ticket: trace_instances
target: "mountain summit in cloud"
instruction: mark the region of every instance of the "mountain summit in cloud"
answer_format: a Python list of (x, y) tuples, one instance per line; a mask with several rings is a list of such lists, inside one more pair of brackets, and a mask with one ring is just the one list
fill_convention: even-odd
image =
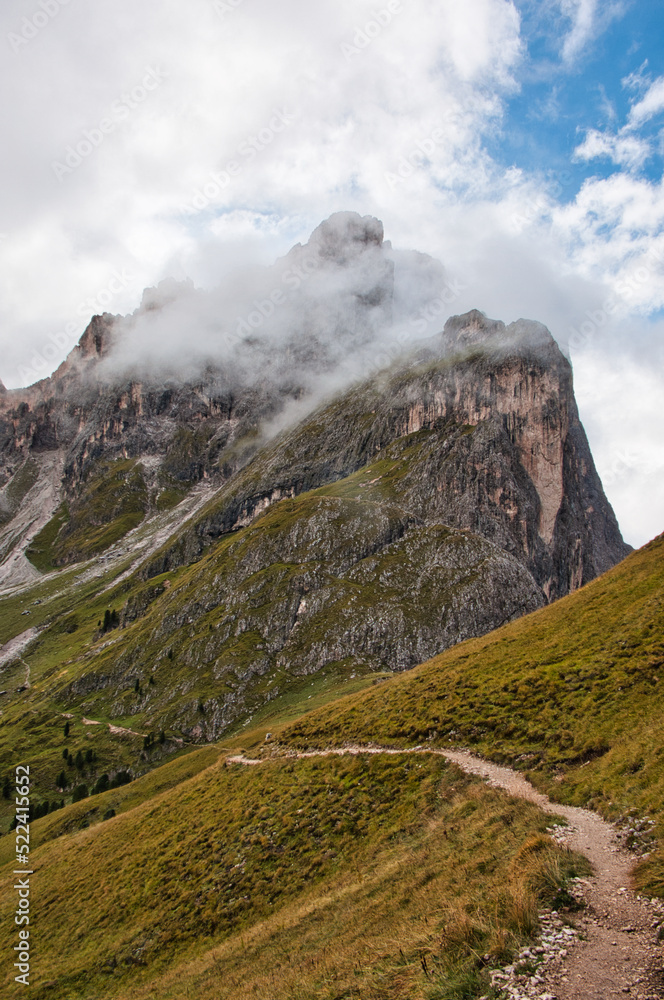
[[(574, 399), (571, 368), (546, 327), (526, 319), (507, 325), (474, 310), (446, 321), (437, 319), (447, 286), (443, 267), (425, 255), (395, 250), (383, 238), (383, 225), (374, 217), (337, 212), (271, 267), (227, 275), (214, 293), (196, 291), (191, 284), (168, 281), (145, 292), (140, 308), (129, 317), (94, 316), (73, 352), (50, 379), (0, 395), (0, 453), (3, 480), (2, 578), (8, 587), (37, 576), (38, 567), (66, 565), (95, 555), (182, 503), (190, 513), (200, 487), (218, 500), (217, 514), (203, 519), (185, 544), (186, 559), (196, 557), (221, 536), (247, 525), (271, 504), (352, 475), (421, 433), (430, 436), (396, 492), (418, 523), (434, 523), (476, 532), (523, 565), (542, 601), (562, 595), (610, 567), (627, 552), (596, 472)], [(180, 543), (157, 560), (162, 569), (182, 562)], [(43, 530), (50, 539), (45, 557)], [(420, 336), (431, 324), (436, 333)]]

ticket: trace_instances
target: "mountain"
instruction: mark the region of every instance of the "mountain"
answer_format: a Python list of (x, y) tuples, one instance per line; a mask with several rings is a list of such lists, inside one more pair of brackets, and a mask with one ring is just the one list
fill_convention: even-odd
[[(506, 326), (476, 311), (453, 317), (432, 337), (416, 339), (409, 324), (412, 309), (445, 278), (441, 267), (422, 255), (400, 254), (385, 243), (380, 222), (343, 212), (319, 226), (305, 247), (298, 246), (277, 264), (214, 296), (171, 283), (148, 293), (131, 318), (95, 317), (72, 354), (50, 379), (0, 397), (0, 452), (7, 481), (3, 489), (4, 642), (24, 633), (18, 653), (5, 652), (20, 674), (30, 663), (29, 688), (3, 692), (7, 739), (29, 705), (47, 720), (72, 711), (152, 738), (163, 731), (172, 742), (215, 740), (288, 692), (301, 691), (314, 678), (342, 684), (352, 677), (405, 670), (467, 638), (481, 635), (579, 588), (629, 553), (600, 484), (576, 407), (570, 365), (545, 327), (525, 319)], [(55, 785), (51, 747), (42, 734), (31, 743), (44, 757), (46, 787)], [(143, 767), (109, 741), (104, 751), (111, 763)], [(181, 328), (196, 321), (201, 331), (184, 359)], [(229, 319), (248, 303), (254, 306), (238, 320), (235, 339), (226, 336)], [(379, 344), (388, 355), (386, 366), (375, 360)], [(150, 353), (157, 341), (164, 347), (158, 363)]]
[[(601, 486), (575, 404), (571, 366), (546, 328), (530, 320), (506, 325), (474, 310), (430, 329), (431, 304), (448, 301), (446, 271), (429, 257), (391, 248), (377, 219), (340, 212), (273, 266), (230, 274), (210, 293), (170, 281), (148, 291), (131, 317), (96, 316), (54, 376), (25, 389), (0, 391), (0, 757), (4, 763), (0, 823), (6, 831), (16, 819), (11, 793), (15, 765), (29, 763), (31, 776), (31, 866), (39, 886), (31, 913), (39, 930), (39, 971), (31, 988), (36, 997), (273, 996), (479, 996), (491, 989), (488, 969), (509, 961), (537, 927), (539, 908), (570, 900), (570, 878), (588, 868), (545, 836), (548, 821), (534, 806), (508, 800), (425, 750), (462, 742), (529, 768), (550, 794), (594, 804), (612, 816), (659, 807), (657, 686), (661, 652), (661, 540), (631, 556)], [(410, 757), (384, 753), (293, 758), (296, 749), (346, 744), (349, 739), (419, 750)], [(1, 836), (0, 877), (14, 885), (14, 836)], [(3, 940), (9, 950), (14, 889), (1, 896)], [(657, 853), (639, 876), (649, 889), (659, 887), (661, 861)], [(241, 766), (232, 757), (247, 748), (261, 764)], [(72, 901), (63, 920), (63, 885)]]

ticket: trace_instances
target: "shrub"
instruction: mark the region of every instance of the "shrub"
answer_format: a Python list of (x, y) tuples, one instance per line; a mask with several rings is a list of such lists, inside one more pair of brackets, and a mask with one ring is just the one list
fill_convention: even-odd
[(74, 789), (72, 797), (72, 803), (78, 802), (88, 797), (88, 787), (84, 784), (78, 784)]
[(110, 784), (110, 788), (116, 788), (127, 784), (131, 782), (132, 778), (130, 773), (126, 771), (120, 771), (111, 779)]
[(110, 779), (108, 774), (104, 772), (98, 779), (92, 790), (92, 794), (98, 794), (103, 792), (107, 790), (110, 786)]

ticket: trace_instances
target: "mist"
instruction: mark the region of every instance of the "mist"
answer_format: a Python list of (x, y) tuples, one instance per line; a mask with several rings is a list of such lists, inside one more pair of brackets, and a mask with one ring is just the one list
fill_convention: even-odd
[(439, 262), (424, 254), (393, 249), (389, 241), (384, 241), (381, 221), (349, 212), (337, 213), (319, 226), (305, 245), (299, 244), (269, 267), (248, 263), (227, 271), (214, 289), (196, 289), (191, 281), (166, 280), (144, 293), (140, 307), (131, 315), (114, 321), (112, 348), (95, 371), (95, 376), (110, 381), (124, 379), (194, 381), (208, 377), (210, 369), (222, 370), (229, 385), (246, 387), (268, 379), (290, 394), (317, 394), (338, 389), (354, 378), (362, 378), (417, 342), (441, 330), (459, 291)]

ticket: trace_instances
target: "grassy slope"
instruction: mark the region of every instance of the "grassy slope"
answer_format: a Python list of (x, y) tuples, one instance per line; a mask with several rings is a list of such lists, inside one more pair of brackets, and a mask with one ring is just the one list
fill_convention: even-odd
[[(613, 819), (635, 810), (659, 818), (658, 835), (664, 834), (664, 697), (664, 536), (659, 537), (608, 573), (573, 595), (480, 639), (471, 640), (374, 690), (316, 713), (286, 729), (281, 738), (290, 744), (322, 746), (340, 738), (404, 745), (428, 741), (433, 745), (468, 745), (498, 760), (515, 761), (558, 801), (587, 804)], [(657, 853), (643, 869), (652, 887), (664, 892)]]
[[(270, 761), (258, 768), (213, 763), (198, 774), (98, 826), (51, 840), (33, 850), (33, 931), (38, 947), (31, 993), (35, 998), (158, 997), (243, 998), (268, 993), (275, 998), (317, 997), (448, 998), (476, 996), (486, 989), (485, 953), (498, 963), (535, 927), (538, 900), (551, 899), (579, 863), (541, 836), (548, 820), (533, 807), (511, 801), (433, 755), (402, 758), (382, 756)], [(11, 872), (1, 876), (0, 948), (5, 955), (13, 942)]]
[[(358, 676), (385, 672), (380, 655), (331, 658), (324, 650), (348, 648), (348, 622), (355, 622), (358, 637), (367, 625), (378, 630), (391, 618), (403, 622), (401, 646), (415, 658), (415, 639), (433, 628), (434, 608), (440, 605), (442, 618), (473, 587), (478, 572), (486, 573), (487, 544), (471, 534), (438, 527), (412, 529), (405, 543), (385, 544), (384, 534), (410, 517), (397, 504), (399, 483), (428, 440), (429, 432), (418, 432), (399, 441), (385, 458), (338, 482), (273, 505), (250, 525), (221, 539), (200, 561), (143, 582), (136, 574), (113, 587), (108, 577), (80, 585), (71, 570), (1, 602), (0, 642), (31, 626), (44, 630), (2, 680), (0, 747), (0, 759), (12, 764), (18, 755), (30, 759), (35, 769), (39, 797), (59, 797), (55, 781), (62, 767), (64, 713), (73, 713), (71, 751), (94, 749), (99, 763), (84, 776), (88, 783), (106, 770), (130, 767), (141, 772), (161, 757), (141, 758), (142, 739), (120, 741), (109, 736), (107, 725), (113, 723), (141, 734), (165, 730), (173, 737), (206, 720), (229, 693), (236, 699), (235, 724), (260, 716), (269, 728), (269, 703), (276, 699), (280, 716), (287, 704), (357, 689)], [(135, 608), (136, 620), (102, 635), (98, 627), (107, 609)], [(298, 627), (284, 637), (303, 593), (313, 596), (319, 610), (299, 618)], [(16, 695), (29, 663), (31, 690)], [(101, 722), (103, 727), (81, 727), (83, 716)], [(306, 675), (306, 671), (317, 670), (311, 692)], [(313, 651), (326, 665), (307, 662)], [(0, 829), (5, 826), (5, 810), (0, 800)], [(122, 475), (133, 475), (132, 468), (123, 468)]]
[[(36, 822), (33, 827), (34, 914), (40, 947), (35, 997), (240, 998), (268, 993), (275, 998), (342, 997), (448, 1000), (487, 993), (480, 955), (502, 956), (535, 924), (535, 891), (555, 892), (572, 860), (537, 837), (548, 822), (533, 807), (513, 803), (434, 757), (301, 760), (271, 759), (259, 768), (223, 767), (223, 748), (208, 747), (170, 761), (129, 786), (94, 797)], [(488, 755), (516, 761), (555, 797), (592, 804), (612, 817), (633, 809), (659, 816), (662, 800), (661, 699), (657, 696), (663, 647), (663, 537), (578, 593), (479, 640), (470, 640), (412, 672), (363, 689), (360, 677), (351, 699), (332, 700), (339, 687), (328, 678), (309, 679), (265, 708), (225, 746), (256, 748), (269, 727), (281, 744), (322, 746), (347, 740), (472, 745)], [(105, 601), (90, 591), (85, 612), (75, 631), (60, 630), (60, 653), (73, 653)], [(642, 868), (639, 879), (652, 890), (664, 890), (662, 858), (656, 851)], [(108, 730), (85, 730), (76, 716), (69, 740), (88, 739), (102, 750)], [(0, 934), (10, 946), (12, 891), (0, 906)], [(13, 837), (0, 840), (0, 871), (10, 868)], [(48, 725), (25, 706), (22, 724)], [(315, 704), (324, 705), (293, 723), (292, 718)], [(120, 815), (100, 823), (108, 807)]]
[(49, 572), (53, 567), (86, 559), (103, 551), (142, 522), (148, 507), (149, 497), (140, 465), (134, 460), (102, 461), (94, 474), (82, 485), (79, 496), (68, 506), (63, 505), (33, 541), (26, 554), (38, 569)]

